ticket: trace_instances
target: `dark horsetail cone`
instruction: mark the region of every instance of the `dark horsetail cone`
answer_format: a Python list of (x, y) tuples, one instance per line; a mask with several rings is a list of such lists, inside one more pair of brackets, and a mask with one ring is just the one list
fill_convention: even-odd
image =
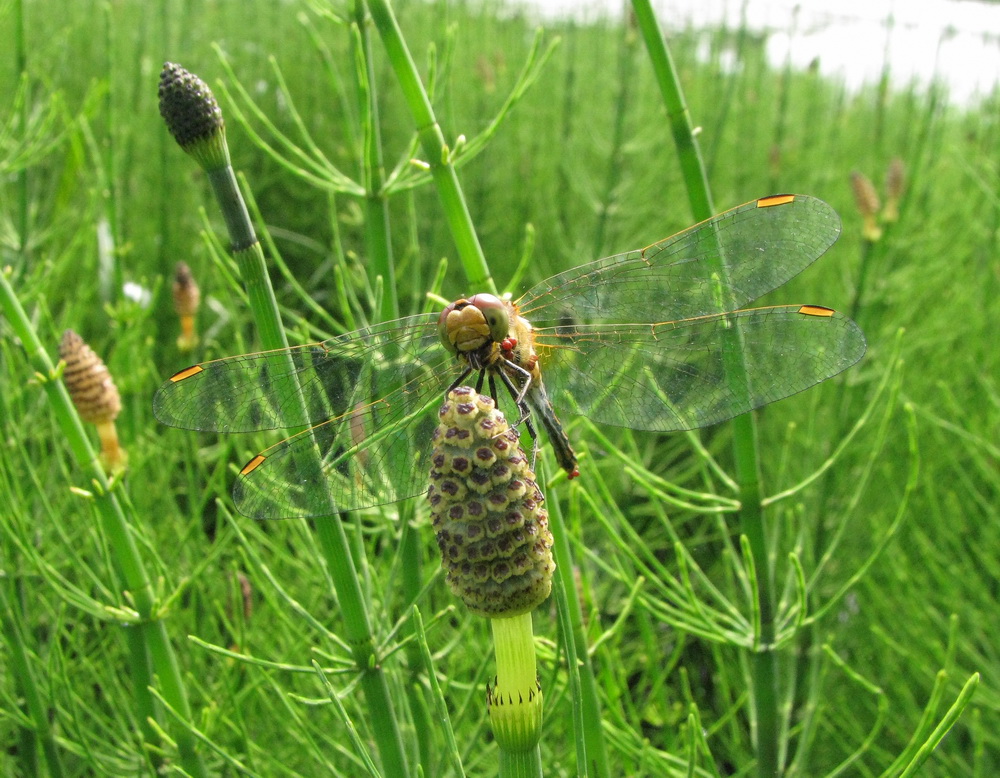
[(439, 412), (439, 424), (434, 433), (428, 499), (448, 585), (472, 612), (491, 618), (516, 616), (533, 610), (549, 596), (555, 566), (551, 551), (553, 543), (542, 493), (537, 486), (516, 430), (511, 428), (493, 400), (468, 387), (460, 387), (449, 393)]
[(183, 150), (196, 157), (201, 164), (209, 169), (228, 165), (228, 150), (225, 144), (225, 126), (221, 110), (211, 90), (205, 82), (179, 65), (167, 61), (162, 68), (158, 89), (159, 110), (171, 134)]

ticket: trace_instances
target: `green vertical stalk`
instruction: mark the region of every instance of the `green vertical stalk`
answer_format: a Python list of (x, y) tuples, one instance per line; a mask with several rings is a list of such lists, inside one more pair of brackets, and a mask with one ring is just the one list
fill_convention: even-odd
[(358, 575), (352, 560), (343, 522), (335, 517), (316, 520), (316, 531), (337, 596), (344, 620), (345, 632), (360, 673), (360, 681), (370, 712), (370, 722), (379, 750), (384, 774), (406, 776), (409, 771), (398, 724), (392, 703), (387, 680), (375, 647), (367, 612), (361, 592)]
[[(573, 136), (573, 118), (576, 114), (574, 109), (576, 74), (576, 42), (579, 37), (576, 32), (574, 19), (570, 18), (565, 32), (566, 48), (564, 60), (567, 64), (563, 80), (563, 100), (561, 110), (562, 121), (559, 137), (560, 147), (564, 153), (570, 149)], [(570, 198), (561, 196), (557, 201), (559, 225), (565, 233), (569, 231), (569, 214), (568, 205)], [(557, 165), (557, 174), (559, 182), (558, 191), (565, 192), (571, 191), (567, 165)]]
[(379, 320), (388, 321), (399, 317), (398, 296), (390, 235), (388, 199), (383, 187), (385, 175), (373, 56), (363, 0), (355, 0), (353, 12), (357, 31), (355, 39), (357, 67), (364, 72), (359, 74), (358, 84), (361, 88), (359, 96), (361, 107), (360, 115), (364, 117), (364, 140), (361, 182), (366, 192), (364, 200), (367, 258), (375, 273), (383, 278), (383, 291)]
[[(124, 634), (128, 647), (130, 672), (135, 688), (146, 688), (154, 686), (154, 671), (148, 645), (141, 632), (135, 630), (127, 629)], [(156, 745), (160, 744), (162, 739), (160, 733), (151, 722), (159, 720), (158, 712), (162, 706), (157, 705), (152, 695), (146, 694), (136, 696), (136, 716), (145, 742)], [(158, 748), (149, 749), (147, 757), (155, 771), (162, 768), (164, 759)]]
[[(754, 730), (758, 775), (771, 777), (779, 774), (779, 741), (780, 735), (777, 684), (777, 658), (772, 648), (775, 633), (774, 614), (774, 572), (768, 549), (760, 500), (760, 474), (756, 422), (749, 412), (733, 420), (734, 459), (741, 506), (741, 530), (746, 537), (758, 576), (757, 584), (760, 627), (750, 661), (752, 692), (751, 726)], [(714, 210), (700, 153), (675, 69), (648, 0), (632, 0), (637, 22), (647, 47), (670, 121), (694, 217), (697, 222), (709, 218)], [(735, 390), (746, 386), (742, 352), (734, 341), (725, 361), (726, 379)], [(718, 271), (725, 281), (725, 262), (721, 261)]]
[[(54, 775), (62, 775), (62, 767), (48, 720), (28, 661), (19, 618), (20, 608), (14, 578), (8, 582), (0, 582), (0, 596), (3, 600), (3, 626), (17, 691), (24, 699), (24, 707), (33, 727), (20, 727), (20, 745), (29, 750), (24, 755), (21, 766), (27, 775), (37, 773), (37, 741), (41, 742), (50, 773)], [(27, 74), (27, 59), (23, 0), (15, 0), (13, 8), (14, 30), (12, 45), (15, 72), (19, 78), (24, 90), (19, 116), (22, 132), (26, 132), (30, 115), (30, 85)], [(16, 231), (22, 266), (29, 265), (29, 166), (25, 165), (18, 171), (16, 180), (17, 202)], [(12, 596), (8, 602), (3, 589), (9, 583)]]
[(435, 184), (442, 202), (444, 212), (471, 289), (496, 293), (497, 289), (490, 273), (450, 156), (450, 151), (399, 27), (387, 0), (367, 0), (369, 10), (387, 52), (391, 66), (398, 79), (406, 102), (413, 117), (416, 130)]
[(874, 246), (873, 242), (867, 239), (862, 239), (857, 278), (855, 282), (853, 298), (850, 303), (848, 315), (856, 322), (862, 307), (862, 302), (869, 278), (869, 270), (873, 260)]
[(21, 766), (27, 775), (30, 771), (24, 768), (36, 759), (35, 741), (40, 742), (49, 775), (58, 778), (64, 774), (56, 738), (41, 691), (38, 686), (29, 656), (15, 578), (8, 578), (0, 582), (0, 610), (3, 632), (7, 646), (8, 670), (14, 679), (19, 693), (23, 698), (24, 710), (31, 723), (31, 752), (20, 755)]
[(606, 778), (612, 775), (603, 736), (602, 717), (599, 688), (589, 653), (582, 610), (579, 599), (575, 596), (576, 586), (573, 572), (576, 568), (572, 555), (566, 527), (558, 499), (548, 502), (550, 526), (554, 541), (553, 552), (556, 562), (556, 583), (554, 590), (571, 676), (570, 685), (571, 691), (578, 684), (579, 693), (574, 695), (574, 728), (577, 741), (577, 757), (582, 763), (578, 768), (578, 774), (582, 774), (585, 765), (588, 776)]
[[(22, 131), (26, 131), (30, 120), (31, 101), (30, 96), (30, 87), (27, 76), (27, 60), (23, 0), (15, 0), (13, 12), (15, 23), (15, 32), (13, 44), (15, 71), (23, 80), (25, 92), (21, 107), (20, 119)], [(28, 170), (30, 166), (25, 165), (19, 170), (17, 176), (19, 245), (24, 260), (28, 260), (30, 219)]]
[[(414, 739), (420, 767), (426, 775), (432, 775), (436, 764), (434, 718), (425, 690), (428, 683), (433, 685), (434, 679), (425, 677), (420, 670), (426, 666), (422, 653), (423, 649), (422, 627), (418, 612), (413, 624), (414, 636), (418, 639), (407, 642), (406, 653), (407, 663), (411, 671), (406, 681), (406, 695), (414, 732)], [(422, 549), (420, 533), (414, 522), (414, 500), (408, 500), (400, 505), (399, 514), (401, 533), (399, 548), (401, 587), (406, 607), (416, 609), (416, 594), (422, 590)]]
[[(355, 29), (352, 38), (358, 72), (357, 83), (359, 90), (359, 115), (363, 117), (363, 139), (361, 181), (366, 193), (363, 201), (367, 258), (374, 276), (382, 278), (379, 321), (389, 321), (400, 316), (389, 216), (388, 196), (384, 188), (385, 174), (373, 53), (363, 0), (355, 0), (353, 7)], [(417, 534), (408, 523), (412, 515), (412, 506), (406, 505), (400, 509), (400, 520), (405, 523), (399, 552), (402, 559), (403, 591), (407, 593), (419, 591), (421, 578), (421, 547)], [(418, 738), (418, 757), (425, 768), (431, 763), (431, 734), (424, 725), (432, 719), (426, 713), (415, 720)], [(413, 711), (426, 711), (427, 705), (423, 695), (423, 684), (414, 677), (407, 687), (407, 698)], [(413, 641), (406, 652), (411, 667), (421, 667), (418, 643)], [(372, 725), (377, 727), (382, 725), (376, 720)], [(383, 737), (389, 738), (390, 732), (384, 732)]]
[[(160, 109), (169, 129), (183, 150), (194, 158), (207, 174), (227, 226), (233, 255), (237, 262), (264, 348), (270, 350), (287, 348), (288, 344), (262, 250), (232, 168), (220, 109), (209, 89), (201, 80), (176, 65), (169, 63), (164, 66), (160, 84)], [(344, 620), (345, 632), (360, 674), (360, 680), (371, 714), (371, 722), (385, 775), (408, 775), (407, 762), (385, 675), (376, 651), (370, 622), (343, 523), (332, 515), (336, 512), (330, 504), (330, 517), (315, 522), (316, 532)], [(320, 467), (317, 457), (310, 457), (301, 463), (307, 473)], [(287, 354), (288, 368), (284, 380), (297, 381), (291, 356)], [(296, 385), (288, 395), (305, 403)], [(323, 482), (317, 475), (315, 483)]]
[(699, 146), (694, 133), (690, 115), (671, 56), (662, 36), (649, 0), (633, 0), (632, 5), (635, 13), (637, 25), (643, 38), (666, 109), (680, 164), (692, 213), (697, 222), (711, 217), (715, 212)]
[[(121, 583), (119, 588), (129, 592), (137, 615), (137, 623), (125, 628), (136, 630), (144, 643), (164, 699), (186, 721), (193, 721), (181, 673), (163, 620), (160, 616), (155, 592), (135, 543), (135, 531), (115, 495), (71, 401), (64, 382), (47, 379), (43, 384), (61, 430), (78, 464), (86, 470), (98, 491), (93, 501)], [(0, 272), (0, 307), (14, 332), (23, 344), (29, 360), (40, 376), (55, 377), (55, 368), (18, 300), (6, 274)], [(207, 776), (206, 771), (196, 750), (197, 739), (186, 727), (169, 728), (176, 741), (181, 765), (191, 776)], [(138, 698), (151, 696), (146, 686), (136, 683), (134, 691)], [(149, 677), (143, 668), (137, 668), (132, 680)], [(153, 702), (148, 699), (140, 703), (140, 710), (153, 710)]]
[(538, 686), (531, 611), (515, 616), (489, 619), (493, 633), (496, 661), (496, 685), (490, 692), (490, 717), (499, 749), (499, 778), (539, 778), (543, 775), (539, 744), (542, 714), (542, 689)]
[[(407, 775), (406, 759), (385, 676), (376, 653), (371, 626), (343, 522), (333, 515), (315, 522), (319, 543), (336, 592), (345, 627), (345, 632), (361, 676), (361, 682), (371, 713), (371, 722), (386, 774)], [(260, 243), (257, 239), (231, 167), (227, 164), (224, 170), (209, 171), (210, 180), (226, 219), (235, 258), (249, 298), (251, 309), (266, 350), (286, 348), (288, 345)], [(288, 374), (295, 376), (290, 363)]]
[(612, 136), (603, 201), (597, 219), (592, 248), (592, 256), (602, 256), (606, 253), (604, 248), (606, 231), (609, 214), (613, 211), (615, 194), (622, 175), (626, 127), (626, 119), (634, 78), (634, 58), (635, 38), (634, 31), (625, 24), (618, 59), (618, 89), (612, 131)]

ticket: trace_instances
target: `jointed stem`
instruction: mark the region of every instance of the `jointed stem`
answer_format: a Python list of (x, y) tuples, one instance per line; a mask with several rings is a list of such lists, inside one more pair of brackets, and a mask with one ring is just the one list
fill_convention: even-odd
[[(756, 424), (753, 415), (748, 413), (733, 420), (734, 459), (741, 505), (741, 531), (746, 536), (756, 571), (760, 628), (751, 662), (753, 712), (750, 717), (754, 725), (759, 776), (771, 777), (779, 774), (777, 673), (776, 656), (772, 648), (774, 637), (774, 580), (760, 501), (760, 479)], [(695, 221), (702, 221), (715, 213), (700, 152), (677, 76), (649, 0), (633, 0), (637, 23), (642, 33), (666, 107)], [(733, 391), (739, 393), (745, 391), (746, 379), (741, 350), (736, 342), (728, 351), (725, 365), (727, 381)], [(726, 272), (725, 256), (716, 269), (725, 286)], [(734, 329), (732, 336), (737, 340), (740, 334)]]

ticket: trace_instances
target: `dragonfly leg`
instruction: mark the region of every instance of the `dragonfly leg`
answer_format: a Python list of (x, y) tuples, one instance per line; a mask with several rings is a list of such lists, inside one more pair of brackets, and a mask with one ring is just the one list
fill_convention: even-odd
[(510, 376), (502, 369), (497, 371), (508, 390), (516, 405), (521, 416), (513, 426), (516, 427), (525, 422), (527, 422), (530, 416), (530, 409), (525, 400), (527, 389), (530, 385), (531, 381), (531, 373), (512, 362), (507, 362), (506, 366), (525, 377), (525, 382), (523, 387), (519, 389), (514, 383)]
[[(463, 383), (473, 371), (473, 367), (467, 367), (449, 387), (445, 394), (446, 395), (455, 389)], [(481, 378), (480, 380), (480, 386), (481, 384)]]
[[(525, 397), (532, 382), (532, 376), (530, 372), (512, 361), (508, 361), (507, 365), (517, 373), (524, 379), (524, 383), (514, 396), (515, 403), (520, 407), (527, 407), (525, 401)], [(501, 372), (509, 388), (513, 394), (514, 390), (512, 383), (507, 375)]]
[(532, 449), (530, 465), (530, 468), (534, 473), (536, 460), (540, 448), (539, 444), (538, 435), (534, 426), (530, 415), (524, 417), (524, 423), (532, 441)]
[(489, 388), (490, 390), (489, 395), (499, 409), (499, 401), (496, 387), (495, 378), (492, 371), (491, 371), (488, 378), (489, 382)]
[[(510, 377), (501, 371), (501, 378), (518, 407), (521, 418), (511, 427), (516, 431), (520, 425), (524, 424), (532, 441), (532, 450), (530, 466), (533, 471), (539, 448), (539, 440), (529, 407), (523, 398), (523, 391), (519, 392)], [(494, 401), (496, 401), (494, 377), (491, 371), (490, 383)], [(525, 371), (521, 371), (526, 374), (530, 382), (530, 375)], [(517, 365), (511, 365), (519, 370), (522, 370)]]

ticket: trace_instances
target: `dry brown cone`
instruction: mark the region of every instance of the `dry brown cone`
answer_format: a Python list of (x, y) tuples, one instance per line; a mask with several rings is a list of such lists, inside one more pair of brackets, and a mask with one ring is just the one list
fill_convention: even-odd
[(882, 234), (882, 230), (877, 220), (880, 204), (879, 198), (873, 183), (863, 174), (854, 170), (851, 175), (851, 183), (857, 207), (863, 219), (863, 229), (862, 234), (864, 239), (870, 242), (875, 242), (879, 240)]
[(101, 463), (108, 475), (120, 472), (126, 467), (127, 453), (120, 447), (115, 422), (121, 407), (120, 396), (106, 365), (73, 330), (65, 330), (59, 349), (60, 357), (65, 363), (63, 378), (67, 389), (81, 419), (96, 426), (101, 442)]
[(886, 175), (886, 188), (887, 200), (882, 216), (884, 222), (891, 223), (898, 221), (899, 215), (899, 202), (905, 188), (905, 181), (906, 175), (905, 166), (901, 158), (895, 156), (890, 162)]
[(200, 290), (188, 266), (182, 261), (176, 264), (172, 290), (175, 311), (180, 319), (181, 333), (177, 341), (178, 348), (182, 351), (190, 351), (196, 346), (199, 340), (195, 327), (195, 317), (200, 304)]

